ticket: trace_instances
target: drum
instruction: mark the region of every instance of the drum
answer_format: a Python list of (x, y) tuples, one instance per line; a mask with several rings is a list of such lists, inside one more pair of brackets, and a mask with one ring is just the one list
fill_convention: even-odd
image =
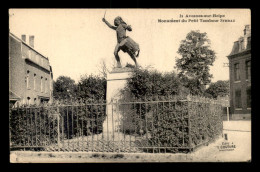
[(134, 40), (127, 36), (125, 39), (126, 40), (124, 44), (123, 44), (121, 49), (122, 49), (123, 52), (129, 52), (133, 54), (135, 54), (135, 52), (139, 50), (139, 44), (134, 41)]

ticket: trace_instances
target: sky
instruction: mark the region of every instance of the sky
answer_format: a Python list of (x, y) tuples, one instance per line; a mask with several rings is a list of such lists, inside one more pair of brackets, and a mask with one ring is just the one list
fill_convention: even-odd
[[(228, 67), (224, 67), (223, 63), (228, 63), (227, 57), (230, 53), (234, 43), (239, 37), (243, 36), (243, 30), (246, 25), (251, 24), (251, 13), (249, 9), (9, 9), (9, 26), (10, 32), (21, 38), (22, 33), (27, 36), (26, 40), (28, 41), (30, 35), (35, 35), (34, 48), (47, 57), (48, 57), (53, 70), (54, 81), (61, 75), (68, 76), (78, 82), (83, 75), (88, 75), (92, 74), (96, 75), (100, 74), (101, 64), (104, 61), (110, 70), (116, 62), (113, 53), (117, 43), (116, 32), (106, 26), (102, 19), (106, 11), (105, 17), (112, 25), (115, 17), (121, 16), (126, 23), (132, 27), (132, 32), (127, 32), (127, 36), (129, 36), (139, 44), (140, 48), (140, 54), (137, 60), (140, 66), (144, 67), (151, 66), (161, 72), (169, 72), (176, 69), (174, 69), (176, 59), (181, 57), (177, 52), (181, 42), (191, 30), (198, 30), (201, 32), (206, 32), (211, 42), (211, 49), (216, 52), (216, 59), (213, 65), (210, 69), (210, 73), (213, 75), (212, 82), (229, 79), (229, 71)], [(119, 54), (123, 67), (126, 63), (135, 64), (127, 53), (120, 51)], [(228, 19), (235, 22), (201, 22), (200, 19), (220, 20), (220, 16), (223, 19)], [(172, 22), (164, 23), (158, 22), (158, 19), (167, 20), (178, 20), (186, 19), (188, 22)], [(186, 15), (212, 15), (209, 17), (186, 17)], [(198, 19), (198, 22), (192, 21), (188, 19)], [(216, 17), (212, 17), (215, 13)], [(183, 18), (179, 17), (183, 14)]]

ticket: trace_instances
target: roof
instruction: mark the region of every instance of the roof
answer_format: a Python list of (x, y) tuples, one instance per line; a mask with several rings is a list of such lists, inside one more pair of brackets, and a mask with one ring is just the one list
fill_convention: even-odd
[[(231, 52), (228, 56), (232, 56), (238, 54), (251, 50), (251, 41), (248, 41), (246, 47), (245, 46), (242, 50), (241, 47), (243, 45), (239, 45), (243, 43), (239, 41), (235, 41)], [(244, 38), (243, 37), (243, 42), (245, 38), (246, 40), (248, 37)]]
[(47, 57), (41, 53), (33, 47), (32, 47), (25, 42), (21, 39), (12, 33), (10, 31), (9, 34), (10, 35), (19, 41), (33, 50), (48, 60), (49, 60), (48, 57)]
[(230, 55), (237, 54), (239, 51), (239, 43), (237, 40), (236, 43), (235, 41), (231, 52)]
[(246, 25), (244, 31), (244, 36), (239, 38), (238, 41), (235, 41), (231, 52), (228, 56), (229, 57), (234, 55), (239, 54), (250, 51), (251, 49), (251, 30), (249, 25)]
[(18, 100), (22, 98), (15, 93), (10, 90), (9, 91), (9, 100)]
[(50, 68), (51, 77), (53, 78), (53, 73), (52, 68), (49, 64)]
[(10, 32), (9, 31), (9, 36), (13, 36), (12, 37), (26, 46), (27, 46), (34, 51), (39, 54), (45, 59), (48, 60), (48, 64), (49, 68), (48, 66), (47, 68), (43, 65), (38, 64), (38, 63), (31, 59), (26, 57), (25, 59), (26, 59), (43, 68), (49, 71), (50, 71), (51, 67), (48, 57), (44, 56), (43, 54), (38, 51), (33, 48), (35, 47), (32, 47), (25, 42), (21, 39), (17, 37), (17, 36)]

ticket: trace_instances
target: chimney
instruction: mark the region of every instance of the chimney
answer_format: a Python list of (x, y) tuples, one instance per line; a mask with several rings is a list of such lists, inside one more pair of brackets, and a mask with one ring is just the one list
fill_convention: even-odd
[(22, 34), (24, 35), (21, 35), (21, 37), (22, 41), (26, 42), (26, 35)]
[(251, 30), (250, 25), (246, 25), (244, 31), (244, 36), (249, 34), (250, 32), (251, 34)]
[(32, 47), (34, 47), (34, 37), (35, 36), (31, 35), (29, 37), (29, 45)]
[(244, 49), (244, 37), (240, 37), (239, 40), (239, 51), (245, 50)]

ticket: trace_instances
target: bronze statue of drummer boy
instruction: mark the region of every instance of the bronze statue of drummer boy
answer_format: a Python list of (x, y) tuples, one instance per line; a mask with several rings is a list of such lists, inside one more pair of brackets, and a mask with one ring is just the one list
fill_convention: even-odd
[(104, 18), (101, 20), (106, 23), (108, 27), (116, 31), (117, 35), (117, 44), (114, 51), (114, 54), (117, 61), (117, 67), (120, 68), (122, 67), (118, 53), (121, 50), (128, 53), (135, 63), (136, 67), (138, 66), (136, 59), (139, 55), (140, 50), (139, 48), (139, 44), (138, 44), (128, 36), (126, 36), (126, 30), (131, 31), (133, 31), (132, 30), (131, 26), (126, 24), (122, 19), (120, 16), (119, 16), (114, 19), (114, 24), (115, 26), (112, 25)]

